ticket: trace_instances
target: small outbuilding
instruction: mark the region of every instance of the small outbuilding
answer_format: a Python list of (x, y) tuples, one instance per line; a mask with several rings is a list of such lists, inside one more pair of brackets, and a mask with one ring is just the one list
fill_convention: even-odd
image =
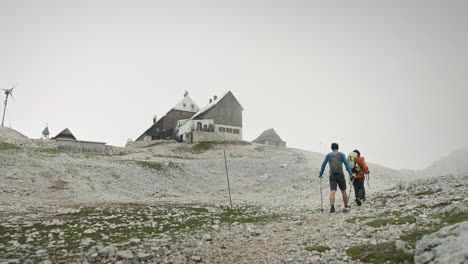
[(286, 142), (281, 139), (280, 137), (273, 128), (270, 128), (262, 133), (259, 137), (252, 141), (254, 143), (266, 145), (271, 145), (275, 146), (286, 147)]
[(51, 139), (57, 141), (57, 148), (61, 150), (73, 151), (78, 152), (86, 152), (105, 153), (105, 147), (106, 143), (100, 142), (87, 141), (77, 140), (75, 136), (71, 132), (68, 128), (66, 128), (56, 136)]

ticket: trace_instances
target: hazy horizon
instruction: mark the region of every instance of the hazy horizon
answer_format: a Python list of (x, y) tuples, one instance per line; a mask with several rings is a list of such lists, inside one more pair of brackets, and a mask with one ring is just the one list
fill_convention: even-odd
[[(78, 139), (105, 142), (112, 145), (124, 146), (128, 138), (135, 140), (151, 125), (153, 116), (161, 117), (182, 99), (185, 89), (200, 108), (204, 107), (212, 96), (231, 90), (243, 107), (243, 139), (250, 142), (268, 128), (273, 128), (290, 147), (325, 153), (329, 151), (331, 142), (338, 142), (343, 153), (359, 149), (367, 161), (393, 168), (423, 169), (440, 158), (468, 144), (468, 126), (465, 102), (468, 97), (468, 55), (466, 45), (468, 38), (467, 19), (468, 1), (393, 1), (389, 2), (359, 1), (348, 2), (280, 1), (25, 1), (0, 1), (0, 30), (2, 37), (0, 44), (0, 89), (7, 89), (18, 83), (14, 93), (15, 101), (9, 99), (5, 124), (32, 138), (39, 138), (47, 123), (52, 136), (69, 127)], [(4, 97), (1, 92), (2, 114)]]

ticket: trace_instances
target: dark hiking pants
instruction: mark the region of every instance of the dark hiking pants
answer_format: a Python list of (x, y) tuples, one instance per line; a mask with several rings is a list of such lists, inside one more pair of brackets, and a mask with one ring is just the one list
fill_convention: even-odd
[(358, 196), (361, 200), (365, 198), (364, 177), (362, 178), (354, 178), (353, 185), (355, 192), (355, 197), (358, 198)]

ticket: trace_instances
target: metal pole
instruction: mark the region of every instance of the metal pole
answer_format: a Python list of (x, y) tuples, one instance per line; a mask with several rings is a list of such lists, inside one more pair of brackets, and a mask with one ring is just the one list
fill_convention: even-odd
[(321, 204), (321, 211), (323, 214), (323, 205), (322, 190), (322, 177), (320, 177), (320, 190)]
[(348, 206), (351, 201), (351, 199), (352, 187), (353, 189), (354, 176), (351, 180), (350, 178), (349, 184), (350, 182), (350, 192), (348, 196)]
[(229, 194), (230, 206), (232, 210), (232, 202), (231, 195), (230, 184), (229, 180), (228, 171), (227, 163), (226, 154), (225, 150), (222, 151), (224, 151), (225, 167), (226, 169), (227, 181)]
[(367, 175), (367, 179), (368, 191), (368, 196), (370, 200), (370, 177), (368, 173)]
[(3, 128), (4, 124), (4, 120), (6, 109), (7, 104), (7, 100), (9, 95), (10, 94), (6, 93), (6, 96), (4, 108), (2, 120), (2, 123), (1, 125)]

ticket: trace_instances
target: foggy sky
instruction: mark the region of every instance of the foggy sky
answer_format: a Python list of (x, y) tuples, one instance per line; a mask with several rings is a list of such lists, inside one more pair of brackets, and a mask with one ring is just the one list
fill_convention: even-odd
[(0, 89), (9, 88), (16, 83), (15, 101), (9, 100), (5, 123), (32, 138), (39, 138), (47, 122), (52, 136), (68, 127), (78, 139), (106, 142), (113, 145), (123, 146), (128, 138), (136, 139), (150, 126), (154, 115), (160, 117), (182, 99), (185, 89), (200, 108), (206, 106), (209, 98), (230, 89), (243, 106), (243, 131), (245, 140), (252, 140), (267, 128), (274, 128), (290, 147), (325, 153), (332, 142), (338, 142), (343, 153), (359, 149), (366, 160), (394, 168), (422, 169), (440, 157), (468, 144), (468, 123), (466, 103), (468, 96), (467, 1), (161, 1), (18, 1), (0, 0)]

